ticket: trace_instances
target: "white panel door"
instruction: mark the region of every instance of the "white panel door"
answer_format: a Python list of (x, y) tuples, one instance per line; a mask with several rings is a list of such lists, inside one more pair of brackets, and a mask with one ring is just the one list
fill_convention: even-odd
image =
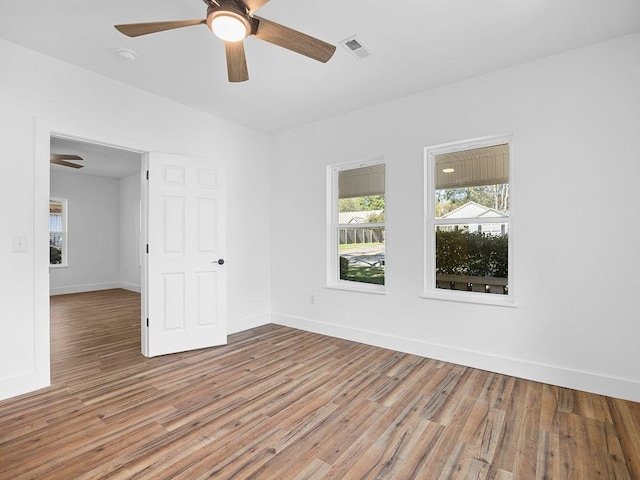
[(226, 213), (224, 169), (213, 160), (154, 153), (150, 153), (148, 159), (149, 178), (148, 183), (148, 203), (147, 312), (148, 322), (146, 354), (153, 356), (226, 344), (227, 338), (226, 305)]

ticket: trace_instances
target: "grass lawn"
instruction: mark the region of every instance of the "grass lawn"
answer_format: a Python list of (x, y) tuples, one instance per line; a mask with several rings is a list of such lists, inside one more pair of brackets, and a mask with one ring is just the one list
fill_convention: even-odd
[(384, 267), (380, 266), (369, 267), (367, 266), (358, 266), (350, 265), (347, 272), (346, 276), (340, 278), (343, 280), (353, 281), (358, 282), (384, 285), (385, 275)]
[(340, 244), (339, 247), (339, 251), (343, 251), (355, 249), (358, 249), (374, 247), (380, 247), (384, 246), (384, 243), (352, 243), (350, 244)]

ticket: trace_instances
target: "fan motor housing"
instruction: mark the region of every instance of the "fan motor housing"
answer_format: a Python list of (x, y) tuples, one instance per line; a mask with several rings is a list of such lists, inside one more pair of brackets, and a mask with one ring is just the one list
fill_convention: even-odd
[(232, 2), (218, 6), (209, 6), (207, 10), (206, 24), (209, 29), (214, 32), (212, 25), (214, 18), (221, 15), (234, 17), (243, 23), (246, 29), (248, 35), (252, 33), (253, 29), (253, 23), (247, 14), (233, 3)]

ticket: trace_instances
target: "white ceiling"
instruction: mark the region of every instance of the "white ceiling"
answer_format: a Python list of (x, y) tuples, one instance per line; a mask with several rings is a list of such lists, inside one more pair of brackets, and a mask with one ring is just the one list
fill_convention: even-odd
[(104, 176), (116, 178), (123, 178), (140, 172), (142, 156), (138, 153), (114, 148), (71, 140), (52, 137), (50, 143), (50, 153), (79, 155), (84, 160), (70, 162), (84, 166), (79, 169), (51, 164), (51, 169), (55, 171), (88, 175)]
[[(189, 106), (268, 133), (276, 132), (557, 53), (635, 32), (640, 31), (640, 0), (409, 0), (389, 2), (370, 0), (272, 0), (258, 11), (259, 15), (337, 45), (340, 41), (356, 34), (372, 53), (368, 59), (358, 61), (341, 47), (326, 65), (251, 37), (245, 43), (250, 78), (247, 82), (232, 84), (227, 82), (223, 44), (203, 25), (154, 34), (131, 39), (115, 31), (113, 24), (183, 19), (204, 19), (207, 6), (200, 0), (124, 0), (94, 1), (62, 0), (53, 1), (0, 0), (0, 38), (46, 54)], [(135, 50), (139, 57), (135, 63), (124, 62), (114, 52), (123, 47)]]

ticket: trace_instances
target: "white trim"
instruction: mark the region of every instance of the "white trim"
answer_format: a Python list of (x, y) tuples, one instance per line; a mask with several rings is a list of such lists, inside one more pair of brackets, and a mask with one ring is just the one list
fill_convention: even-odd
[(276, 324), (389, 349), (421, 356), (520, 378), (638, 402), (640, 401), (640, 382), (630, 379), (603, 375), (541, 363), (524, 361), (523, 360), (464, 349), (402, 337), (393, 336), (371, 331), (351, 328), (336, 324), (275, 313), (271, 313), (272, 322)]
[(148, 273), (149, 269), (148, 260), (146, 249), (149, 244), (149, 182), (146, 177), (146, 173), (149, 172), (149, 150), (142, 155), (142, 166), (140, 178), (140, 202), (141, 214), (140, 218), (141, 236), (140, 250), (141, 284), (141, 353), (146, 357), (150, 357), (149, 342), (149, 334), (147, 324), (149, 317), (149, 309), (148, 300), (149, 296), (148, 279)]
[(0, 397), (7, 398), (49, 386), (51, 382), (50, 371), (50, 355), (49, 252), (48, 245), (49, 227), (48, 216), (49, 212), (48, 203), (50, 195), (50, 140), (51, 136), (103, 145), (142, 153), (151, 150), (139, 141), (61, 122), (44, 116), (34, 117), (35, 126), (34, 165), (34, 220), (33, 229), (34, 235), (33, 248), (34, 252), (33, 319), (34, 343), (34, 370), (0, 382)]
[[(379, 156), (368, 159), (330, 165), (326, 166), (326, 182), (327, 244), (327, 255), (326, 259), (327, 271), (326, 288), (348, 291), (383, 294), (386, 292), (386, 285), (370, 284), (359, 282), (344, 281), (339, 278), (339, 250), (338, 229), (343, 228), (367, 228), (382, 227), (386, 229), (386, 223), (354, 224), (340, 224), (338, 212), (338, 184), (339, 172), (353, 169), (378, 165), (386, 165), (385, 157)], [(387, 197), (385, 184), (385, 203)]]
[(118, 286), (117, 288), (119, 288), (130, 291), (134, 292), (141, 293), (141, 285), (132, 284), (125, 282), (119, 281), (121, 282), (117, 282)]
[(49, 130), (40, 119), (34, 117), (35, 136), (33, 164), (34, 175), (33, 192), (34, 197), (33, 234), (33, 273), (32, 326), (34, 334), (34, 346), (33, 369), (19, 373), (12, 377), (0, 379), (0, 400), (40, 389), (50, 385), (50, 347), (49, 342), (50, 336), (49, 313), (49, 258), (49, 206), (48, 208), (50, 173), (49, 169), (50, 151)]
[(229, 335), (232, 334), (237, 333), (258, 327), (271, 324), (271, 315), (267, 313), (268, 314), (263, 314), (234, 320), (228, 322), (227, 327), (227, 332)]
[(121, 288), (121, 284), (118, 282), (108, 282), (104, 283), (75, 285), (51, 288), (50, 291), (50, 295), (53, 296), (67, 294), (88, 292), (105, 290)]
[(377, 165), (386, 165), (385, 161), (384, 156), (376, 156), (368, 159), (364, 159), (353, 161), (347, 162), (343, 162), (336, 164), (328, 165), (327, 168), (331, 170), (335, 170), (337, 172), (348, 170), (351, 170), (363, 167), (367, 167)]
[(435, 255), (435, 230), (436, 224), (458, 224), (465, 223), (465, 219), (440, 219), (436, 222), (434, 215), (433, 193), (435, 192), (435, 180), (432, 174), (434, 161), (436, 155), (474, 149), (503, 144), (509, 144), (509, 184), (513, 185), (513, 134), (488, 136), (425, 147), (423, 161), (424, 226), (423, 291), (420, 298), (483, 304), (501, 306), (516, 306), (513, 260), (513, 196), (510, 197), (510, 213), (508, 217), (490, 218), (475, 218), (469, 222), (474, 224), (493, 223), (507, 223), (509, 235), (508, 240), (508, 253), (509, 290), (507, 295), (485, 294), (486, 298), (478, 298), (475, 292), (469, 292), (457, 291), (453, 293), (444, 289), (437, 289), (436, 284), (434, 263)]
[(352, 292), (372, 294), (383, 295), (387, 294), (386, 290), (385, 285), (365, 283), (361, 282), (354, 282), (350, 281), (340, 280), (340, 283), (328, 284), (323, 287), (325, 288), (335, 290), (349, 291)]
[(77, 293), (114, 289), (122, 289), (138, 293), (141, 293), (141, 285), (132, 284), (127, 282), (117, 281), (119, 282), (108, 282), (96, 284), (90, 284), (76, 285), (53, 288), (50, 289), (50, 296)]
[(436, 154), (441, 154), (464, 151), (491, 146), (509, 143), (512, 141), (513, 134), (504, 134), (498, 135), (486, 136), (451, 142), (425, 147), (425, 150), (428, 150)]
[(489, 294), (478, 292), (472, 292), (457, 290), (438, 289), (437, 294), (423, 294), (419, 295), (420, 298), (447, 301), (503, 307), (510, 307), (514, 308), (518, 306), (516, 303), (508, 299), (507, 295), (495, 294)]

